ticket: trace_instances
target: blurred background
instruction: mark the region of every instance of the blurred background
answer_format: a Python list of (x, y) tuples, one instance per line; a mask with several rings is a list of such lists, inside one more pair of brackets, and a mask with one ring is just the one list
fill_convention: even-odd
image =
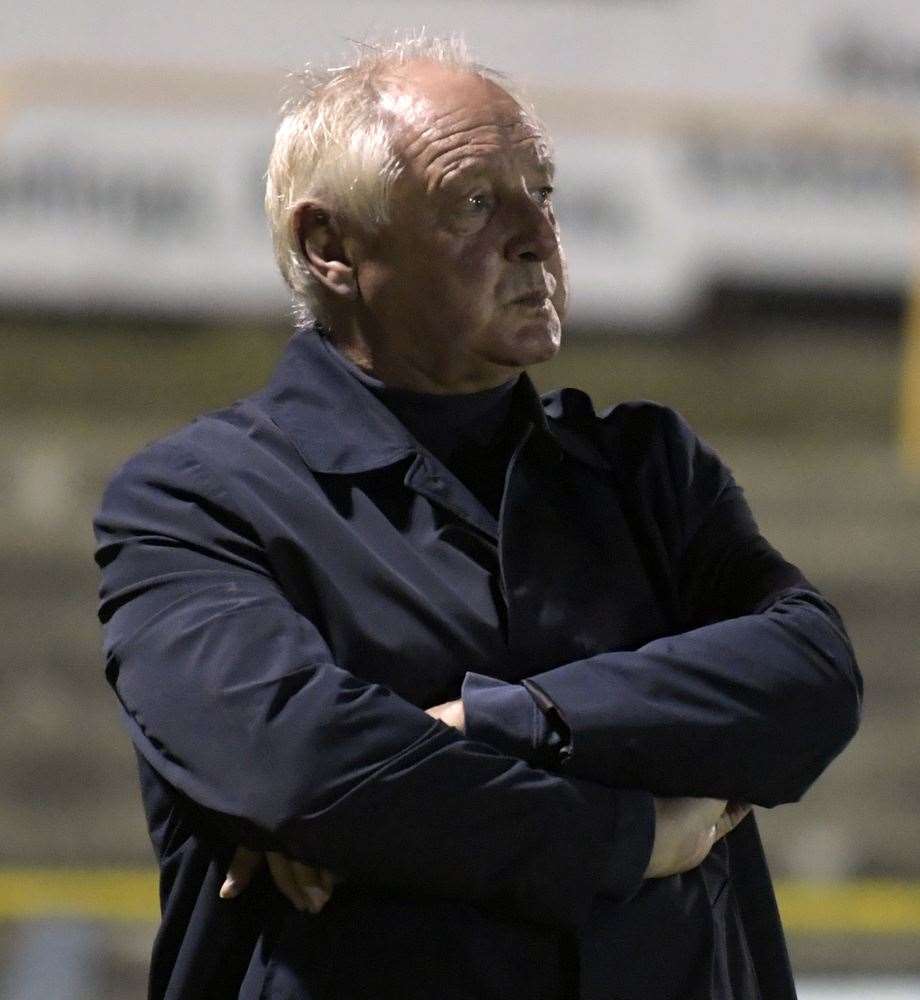
[(768, 538), (840, 606), (867, 680), (864, 723), (855, 741), (800, 804), (759, 812), (803, 997), (919, 997), (920, 985), (920, 763), (918, 759), (920, 594), (920, 341), (910, 288), (920, 265), (920, 15), (915, 0), (781, 0), (755, 5), (726, 0), (465, 0), (394, 3), (267, 0), (263, 3), (85, 0), (29, 4), (0, 0), (0, 701), (0, 999), (141, 998), (156, 918), (155, 885), (130, 748), (102, 673), (90, 521), (105, 481), (126, 456), (194, 415), (252, 391), (263, 382), (291, 331), (287, 297), (274, 268), (260, 191), (286, 72), (310, 60), (346, 60), (349, 39), (381, 38), (408, 26), (463, 33), (480, 59), (522, 82), (555, 135), (559, 168), (556, 200), (572, 270), (573, 306), (561, 358), (534, 374), (542, 386), (580, 385), (602, 406), (627, 398), (653, 398), (679, 408), (733, 467)]

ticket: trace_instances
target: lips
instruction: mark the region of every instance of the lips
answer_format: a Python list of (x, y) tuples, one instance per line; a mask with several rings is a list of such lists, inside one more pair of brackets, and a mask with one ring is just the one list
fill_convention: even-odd
[(513, 299), (511, 305), (519, 305), (527, 307), (540, 307), (545, 303), (548, 297), (548, 293), (546, 289), (539, 291), (530, 292)]

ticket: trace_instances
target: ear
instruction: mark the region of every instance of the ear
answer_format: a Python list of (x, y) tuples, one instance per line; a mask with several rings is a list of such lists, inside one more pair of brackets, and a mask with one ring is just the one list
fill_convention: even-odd
[(343, 237), (333, 213), (318, 201), (302, 201), (295, 207), (291, 223), (311, 274), (330, 292), (340, 298), (353, 299), (357, 297), (358, 288), (354, 269), (345, 249)]

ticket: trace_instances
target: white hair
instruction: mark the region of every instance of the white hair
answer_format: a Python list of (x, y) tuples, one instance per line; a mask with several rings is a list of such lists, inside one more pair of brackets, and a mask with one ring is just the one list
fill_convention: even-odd
[(382, 98), (392, 87), (392, 70), (414, 61), (428, 61), (495, 81), (525, 107), (500, 73), (472, 61), (463, 39), (428, 37), (424, 30), (389, 44), (359, 44), (353, 64), (338, 67), (308, 66), (304, 72), (290, 76), (295, 92), (284, 104), (267, 171), (265, 201), (277, 263), (293, 295), (295, 316), (302, 321), (312, 316), (324, 319), (319, 287), (309, 270), (294, 222), (295, 208), (306, 199), (319, 199), (341, 218), (348, 218), (370, 233), (388, 221), (390, 188), (403, 169), (392, 143), (399, 118)]

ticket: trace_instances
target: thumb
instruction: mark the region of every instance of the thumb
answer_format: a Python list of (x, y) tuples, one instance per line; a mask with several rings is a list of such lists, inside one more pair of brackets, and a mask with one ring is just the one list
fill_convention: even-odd
[(251, 881), (253, 876), (263, 862), (264, 858), (263, 853), (240, 846), (236, 851), (232, 860), (225, 879), (219, 893), (221, 899), (230, 899), (236, 897), (246, 889)]

